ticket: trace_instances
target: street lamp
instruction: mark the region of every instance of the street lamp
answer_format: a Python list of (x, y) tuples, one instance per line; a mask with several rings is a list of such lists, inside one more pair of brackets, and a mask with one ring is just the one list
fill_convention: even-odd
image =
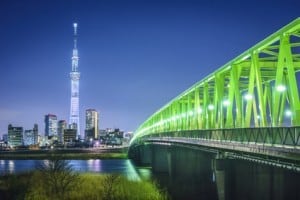
[(245, 118), (244, 114), (245, 116), (244, 107), (244, 103), (243, 99), (245, 99), (248, 103), (248, 101), (253, 99), (253, 95), (249, 93), (247, 93), (243, 96), (242, 103), (242, 127), (246, 126), (245, 125)]
[(290, 110), (286, 110), (285, 113), (286, 118), (287, 117), (291, 117), (292, 116), (292, 112)]
[(288, 119), (289, 117), (291, 121), (290, 120), (290, 124), (292, 124), (291, 120), (292, 122), (292, 114), (293, 114), (291, 110), (287, 110), (285, 111), (285, 115)]
[(210, 104), (208, 106), (208, 110), (210, 110), (210, 111), (214, 110), (214, 105)]
[(253, 98), (252, 94), (248, 93), (244, 95), (244, 99), (247, 101), (251, 100)]
[(226, 98), (223, 102), (223, 106), (226, 107), (230, 105), (230, 101), (227, 99)]
[(284, 85), (278, 85), (276, 88), (277, 91), (280, 92), (284, 92), (286, 90), (286, 86)]
[(92, 147), (93, 139), (94, 138), (90, 138), (90, 147)]
[(230, 105), (230, 101), (228, 99), (224, 99), (226, 100), (223, 100), (222, 105), (223, 105), (221, 109), (221, 119), (222, 117), (221, 121), (222, 120), (221, 124), (222, 128), (225, 126), (226, 122), (226, 116), (225, 118), (226, 112), (226, 108)]
[(201, 107), (200, 106), (197, 110), (198, 113), (202, 113), (202, 111), (203, 111)]

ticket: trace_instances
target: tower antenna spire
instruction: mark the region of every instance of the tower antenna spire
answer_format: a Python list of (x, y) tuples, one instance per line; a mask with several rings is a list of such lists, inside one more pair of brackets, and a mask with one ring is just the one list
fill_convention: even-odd
[(74, 47), (76, 50), (77, 46), (77, 28), (78, 24), (77, 23), (73, 23), (74, 31)]

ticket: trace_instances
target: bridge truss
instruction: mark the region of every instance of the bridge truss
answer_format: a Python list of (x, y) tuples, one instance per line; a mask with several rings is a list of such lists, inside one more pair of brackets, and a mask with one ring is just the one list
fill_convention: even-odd
[(152, 134), (167, 132), (192, 130), (250, 128), (269, 127), (296, 126), (300, 126), (300, 106), (298, 84), (300, 65), (300, 18), (298, 18), (243, 53), (189, 88), (160, 109), (147, 119), (136, 131), (132, 142), (137, 138)]

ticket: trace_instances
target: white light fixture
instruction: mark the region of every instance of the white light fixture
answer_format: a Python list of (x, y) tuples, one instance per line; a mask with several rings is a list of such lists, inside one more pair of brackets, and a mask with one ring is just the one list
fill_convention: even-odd
[(284, 92), (286, 90), (286, 86), (282, 85), (278, 85), (276, 88), (277, 91), (280, 92)]
[(230, 105), (230, 101), (226, 99), (226, 100), (223, 101), (223, 105), (226, 106)]
[(202, 113), (202, 108), (200, 106), (197, 111), (198, 113)]
[(244, 95), (244, 99), (247, 100), (247, 101), (252, 99), (254, 97), (250, 94), (248, 93)]
[(286, 110), (285, 112), (285, 116), (288, 117), (292, 116), (292, 112), (290, 110)]

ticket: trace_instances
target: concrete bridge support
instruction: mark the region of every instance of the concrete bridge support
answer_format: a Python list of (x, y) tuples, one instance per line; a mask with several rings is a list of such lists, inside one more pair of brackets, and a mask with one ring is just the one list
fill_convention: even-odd
[(148, 166), (151, 165), (152, 159), (152, 146), (150, 145), (143, 145), (145, 146), (140, 146), (139, 149), (139, 158), (140, 158), (139, 160), (141, 165), (146, 166), (144, 165)]
[(154, 145), (150, 148), (152, 149), (151, 157), (151, 161), (152, 171), (158, 173), (167, 173), (170, 175), (171, 175), (172, 169), (171, 170), (172, 162), (170, 148), (169, 146), (163, 145)]
[[(151, 162), (152, 170), (155, 172), (163, 172), (167, 173), (172, 176), (182, 175), (195, 178), (196, 177), (203, 176), (210, 172), (212, 168), (211, 167), (211, 161), (212, 155), (198, 150), (191, 149), (174, 146), (160, 145), (153, 145), (151, 148), (152, 152), (148, 155), (152, 156)], [(148, 158), (145, 159), (148, 160)]]
[(215, 179), (217, 188), (218, 200), (225, 200), (226, 198), (226, 181), (227, 177), (226, 176), (226, 172), (227, 164), (226, 159), (222, 158), (217, 158), (212, 160), (212, 164), (215, 176)]

